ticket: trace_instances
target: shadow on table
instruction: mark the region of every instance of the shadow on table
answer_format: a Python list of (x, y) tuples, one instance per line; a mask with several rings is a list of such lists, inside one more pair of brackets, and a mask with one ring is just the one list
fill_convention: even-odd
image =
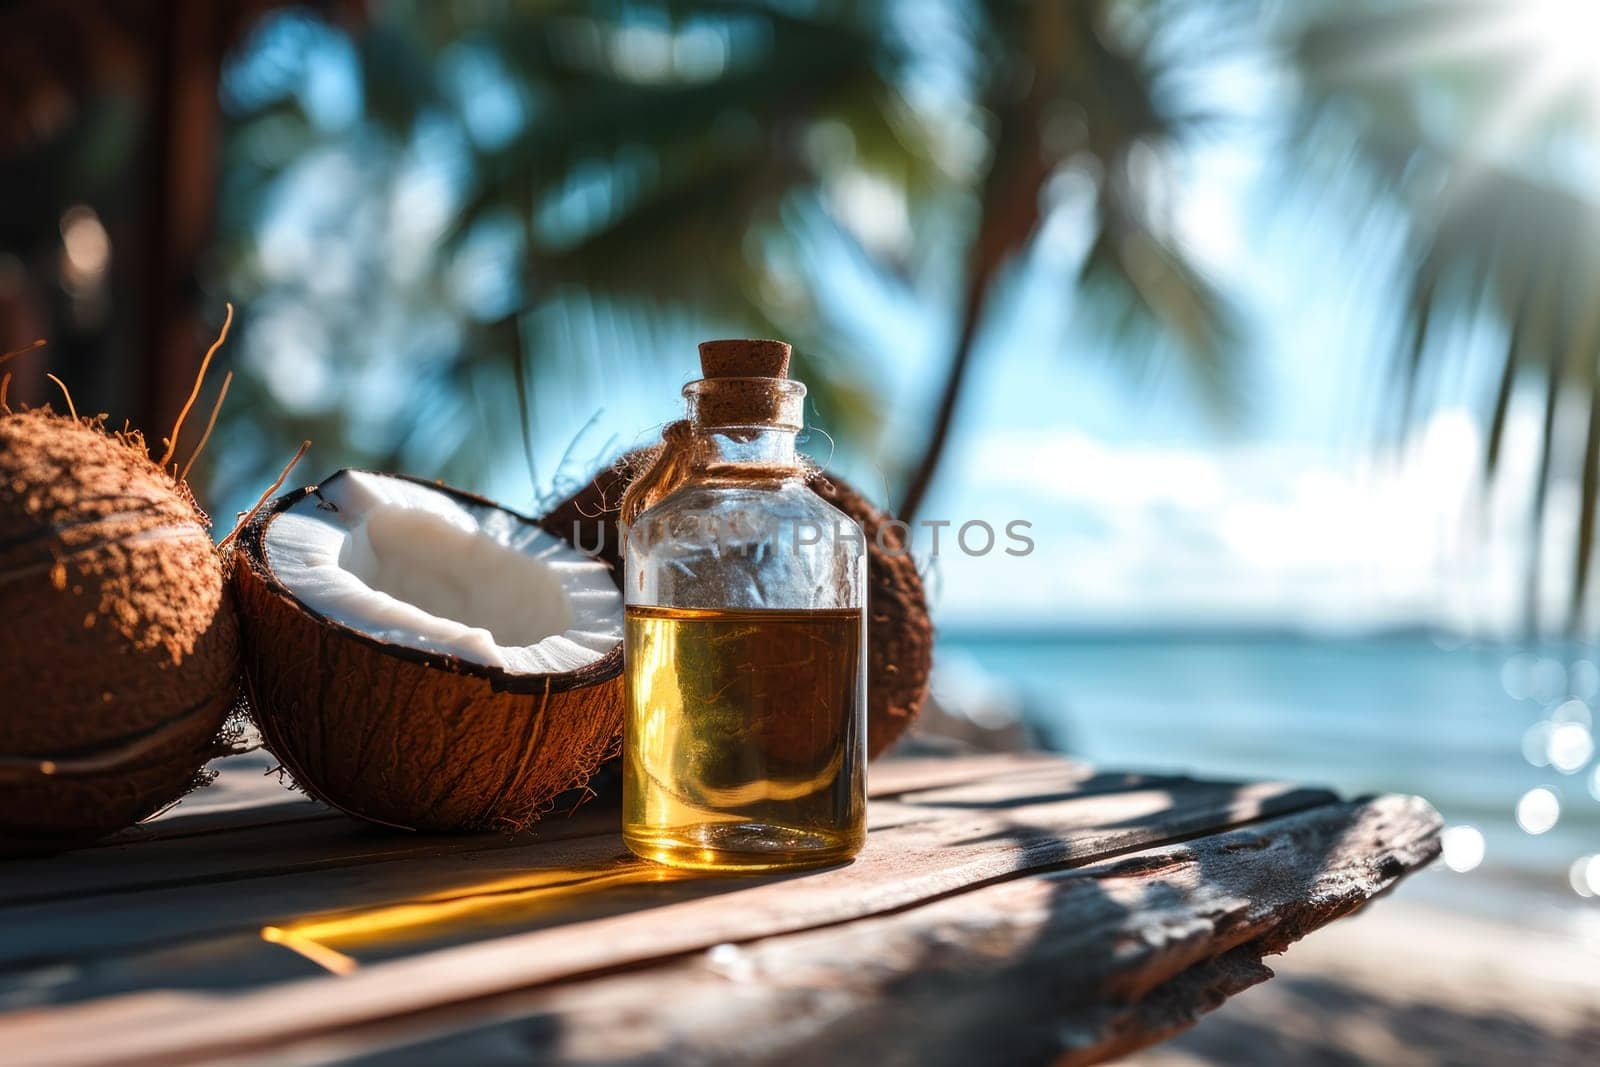
[[(207, 884), (186, 897), (218, 933), (176, 938), (170, 948), (156, 940), (84, 958), (74, 951), (51, 956), (46, 928), (40, 931), (41, 954), (19, 957), (0, 967), (0, 1011), (75, 1001), (146, 987), (221, 991), (250, 988), (321, 973), (351, 974), (361, 966), (450, 945), (584, 922), (720, 895), (805, 874), (709, 878), (658, 866), (631, 856), (614, 833), (549, 844), (566, 847), (565, 858), (556, 863), (557, 848), (493, 849), (452, 854), (472, 861), (446, 878), (413, 863), (379, 863), (335, 870), (338, 882), (313, 882), (295, 893), (321, 906), (294, 906), (279, 886), (248, 879)], [(381, 841), (386, 832), (351, 826), (350, 833)], [(474, 878), (470, 867), (480, 864), (494, 869)], [(83, 919), (89, 938), (100, 919)], [(273, 916), (262, 926), (257, 918), (264, 910)], [(171, 918), (182, 932), (185, 918)]]
[[(1157, 796), (1148, 811), (1097, 827), (1143, 831), (1144, 844), (1077, 859), (1068, 834), (1017, 820), (983, 840), (1007, 841), (1018, 858), (1017, 871), (1035, 875), (1054, 865), (1044, 921), (1027, 929), (1024, 944), (1005, 943), (1004, 923), (996, 932), (922, 929), (892, 962), (873, 957), (837, 961), (842, 983), (865, 991), (844, 1012), (821, 1021), (800, 1049), (815, 1062), (950, 1064), (1054, 1062), (1071, 1050), (1138, 1047), (1142, 1040), (1174, 1033), (1201, 1012), (1270, 975), (1248, 947), (1145, 986), (1124, 962), (1125, 954), (1181, 942), (1184, 895), (1162, 872), (1177, 863), (1194, 865), (1201, 883), (1249, 886), (1258, 848), (1248, 831), (1225, 847), (1202, 839), (1226, 831), (1190, 820), (1197, 787), (1190, 779), (1145, 779), (1132, 786)], [(291, 960), (283, 945), (325, 971), (412, 950), (435, 935), (447, 940), (488, 935), (505, 925), (525, 930), (736, 891), (781, 877), (694, 880), (622, 857), (620, 842), (595, 840), (585, 861), (489, 878), (395, 906), (357, 909), (278, 922), (250, 951), (267, 949)], [(535, 1011), (516, 1019), (465, 1028), (450, 1037), (383, 1054), (383, 1063), (440, 1062), (427, 1057), (470, 1048), (473, 1062), (498, 1062), (493, 1050), (510, 1049), (507, 1062), (560, 1058), (567, 1037), (561, 1016)], [(1297, 863), (1273, 874), (1275, 894), (1308, 894), (1341, 835), (1334, 831), (1298, 841)], [(782, 990), (795, 999), (796, 1026), (820, 1011), (806, 989)], [(1245, 787), (1206, 783), (1202, 790), (1208, 805), (1224, 805)], [(188, 971), (206, 987), (228, 987), (227, 970), (221, 967)], [(1056, 796), (1064, 799), (1112, 789), (1109, 775)], [(1178, 861), (1141, 854), (1192, 838)], [(1329, 802), (1328, 794), (1308, 790), (1289, 807), (1314, 808)], [(172, 973), (158, 954), (143, 961), (152, 973)], [(893, 962), (897, 977), (885, 980), (876, 964)], [(70, 995), (93, 995), (92, 979)], [(1114, 897), (1104, 886), (1114, 877), (1120, 886)], [(874, 941), (861, 940), (859, 951), (873, 953)]]
[[(1229, 995), (1270, 976), (1249, 947), (1223, 953), (1216, 959), (1152, 982), (1151, 971), (1125, 965), (1125, 954), (1147, 929), (1158, 946), (1184, 935), (1144, 916), (1178, 917), (1186, 904), (1181, 889), (1159, 877), (1167, 861), (1145, 863), (1141, 853), (1164, 846), (1145, 844), (1120, 857), (1101, 853), (1083, 862), (1097, 869), (1080, 871), (1064, 860), (1050, 881), (1044, 921), (1026, 934), (1017, 945), (1004, 925), (957, 934), (962, 920), (951, 918), (923, 927), (852, 925), (851, 945), (861, 958), (840, 960), (815, 974), (815, 954), (800, 957), (805, 980), (791, 987), (778, 976), (761, 1018), (782, 1018), (781, 1036), (744, 1032), (737, 1017), (710, 1033), (672, 1031), (670, 1004), (647, 1009), (668, 1019), (647, 1024), (653, 1032), (674, 1033), (680, 1045), (657, 1051), (666, 1060), (675, 1048), (701, 1054), (708, 1062), (917, 1064), (1036, 1063), (1089, 1060), (1173, 1033)], [(534, 1010), (358, 1062), (402, 1065), (432, 1063), (467, 1053), (477, 1063), (583, 1061), (584, 1030), (613, 1025), (644, 1025), (628, 1014), (641, 1005), (600, 998), (580, 1019)], [(1018, 821), (1001, 832), (961, 841), (1008, 840), (1031, 875), (1073, 850), (1067, 836)], [(1194, 782), (1178, 778), (1162, 803), (1117, 825), (1163, 839), (1195, 797)], [(1232, 840), (1245, 854), (1223, 847), (1187, 850), (1204, 880), (1238, 880), (1240, 869), (1252, 862), (1248, 841)], [(1301, 852), (1302, 868), (1277, 882), (1279, 893), (1298, 891), (1293, 878), (1315, 879), (1321, 866), (1315, 849)], [(703, 1002), (677, 1005), (683, 1019), (716, 1019)], [(1205, 786), (1208, 803), (1236, 796), (1234, 788)], [(1330, 802), (1327, 794), (1310, 790), (1299, 798), (1307, 808)], [(1150, 875), (1140, 892), (1128, 893), (1126, 882)], [(1123, 885), (1115, 897), (1104, 886), (1113, 876)], [(1321, 843), (1336, 848), (1336, 833)]]
[[(952, 951), (935, 936), (872, 1010), (829, 1028), (828, 1048), (855, 1051), (855, 1061), (928, 1064), (1091, 1062), (1119, 1048), (1131, 1049), (1178, 1032), (1231, 995), (1272, 976), (1249, 946), (1222, 953), (1160, 980), (1123, 961), (1144, 940), (1158, 956), (1188, 933), (1170, 926), (1185, 906), (1183, 890), (1160, 877), (1169, 864), (1153, 856), (1147, 869), (1140, 854), (1190, 840), (1250, 828), (1252, 820), (1220, 829), (1196, 829), (1184, 813), (1199, 800), (1218, 806), (1241, 800), (1244, 786), (1197, 782), (1183, 777), (1152, 777), (1122, 786), (1166, 793), (1166, 800), (1145, 813), (1095, 825), (1095, 829), (1142, 830), (1159, 840), (1063, 864), (1053, 879), (1047, 919), (1025, 947), (1007, 946), (976, 965), (970, 955)], [(1255, 845), (1248, 838), (1232, 840), (1230, 848), (1183, 848), (1182, 860), (1198, 866), (1200, 881), (1241, 886)], [(1297, 865), (1276, 875), (1277, 893), (1307, 896), (1342, 835), (1300, 841)], [(980, 839), (1010, 841), (1020, 855), (1038, 857), (1054, 847), (1067, 854), (1068, 841), (1021, 822)], [(1277, 819), (1337, 801), (1323, 789), (1295, 790), (1277, 799), (1282, 810), (1254, 822)], [(1083, 782), (1082, 793), (1117, 791), (1106, 775)], [(1102, 881), (1114, 877), (1123, 888), (1114, 898)], [(1127, 885), (1142, 879), (1145, 883), (1131, 896)]]

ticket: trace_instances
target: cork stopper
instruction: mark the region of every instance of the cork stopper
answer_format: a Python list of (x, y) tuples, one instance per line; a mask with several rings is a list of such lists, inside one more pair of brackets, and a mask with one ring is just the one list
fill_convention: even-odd
[(802, 428), (802, 406), (806, 390), (802, 383), (787, 378), (792, 346), (782, 341), (759, 339), (728, 339), (703, 342), (699, 346), (703, 378), (688, 384), (684, 390), (693, 424), (703, 428), (736, 427), (771, 427), (798, 430)]
[(792, 348), (787, 342), (767, 339), (723, 339), (701, 342), (699, 347), (703, 378), (708, 379), (742, 377), (773, 378), (787, 378)]

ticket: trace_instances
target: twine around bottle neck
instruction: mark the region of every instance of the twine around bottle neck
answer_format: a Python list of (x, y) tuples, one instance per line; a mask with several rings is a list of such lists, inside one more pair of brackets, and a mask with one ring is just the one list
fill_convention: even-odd
[(791, 347), (780, 341), (745, 339), (709, 341), (699, 345), (704, 377), (684, 386), (689, 418), (665, 425), (661, 442), (642, 462), (624, 494), (620, 507), (620, 520), (630, 527), (639, 515), (691, 480), (722, 484), (756, 484), (812, 477), (816, 468), (788, 448), (761, 448), (779, 438), (788, 443), (803, 426), (804, 385), (787, 377)]
[[(819, 468), (805, 456), (791, 452), (787, 456), (730, 459), (716, 438), (739, 434), (741, 428), (725, 427), (700, 428), (689, 420), (678, 420), (663, 427), (662, 440), (637, 464), (637, 473), (629, 483), (620, 503), (619, 516), (624, 527), (631, 526), (640, 515), (692, 480), (720, 486), (757, 486), (795, 480), (809, 481), (819, 473)], [(777, 432), (792, 435), (794, 431), (776, 427), (750, 427), (745, 432)]]

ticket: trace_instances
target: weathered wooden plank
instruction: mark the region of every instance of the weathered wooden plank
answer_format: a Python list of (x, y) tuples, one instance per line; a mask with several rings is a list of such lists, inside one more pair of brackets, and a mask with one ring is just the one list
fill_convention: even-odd
[[(589, 805), (570, 817), (554, 814), (523, 835), (488, 834), (451, 836), (402, 833), (366, 825), (303, 799), (251, 807), (224, 806), (180, 816), (176, 811), (95, 848), (53, 856), (0, 863), (0, 906), (63, 901), (77, 897), (263, 877), (449, 853), (513, 847), (613, 832), (617, 821), (615, 807)], [(869, 790), (876, 799), (914, 791), (955, 787), (997, 775), (1018, 784), (1042, 775), (1061, 783), (1089, 779), (1093, 773), (1081, 765), (1039, 754), (1007, 754), (969, 759), (890, 760), (873, 766)], [(243, 789), (250, 796), (291, 795), (274, 784), (271, 795)], [(1128, 785), (1145, 779), (1121, 777)]]
[[(462, 945), (357, 970), (331, 990), (324, 981), (295, 982), (261, 993), (261, 1011), (238, 1021), (239, 1033), (265, 1034), (288, 1019), (296, 1026), (332, 1028), (690, 952), (721, 942), (759, 939), (901, 909), (1005, 879), (1234, 826), (1260, 817), (1332, 803), (1328, 793), (1269, 784), (1242, 786), (1184, 782), (1169, 787), (1080, 797), (1045, 791), (1041, 802), (991, 808), (919, 805), (914, 795), (873, 805), (889, 819), (912, 812), (939, 816), (876, 830), (856, 863), (800, 877), (680, 882), (664, 887), (666, 901), (654, 907)], [(244, 900), (216, 900), (224, 886), (186, 901), (172, 893), (134, 894), (94, 902), (113, 906), (110, 916), (84, 912), (67, 921), (45, 909), (29, 919), (22, 935), (26, 951), (47, 952), (63, 938), (75, 939), (74, 951), (91, 952), (102, 939), (135, 930), (125, 947), (150, 935), (190, 938), (209, 921), (231, 930), (242, 921), (277, 921), (326, 896), (330, 878), (392, 872), (406, 865), (386, 863), (375, 868), (269, 880)], [(4, 1039), (70, 1043), (105, 1004), (66, 1008), (35, 1022), (17, 1018), (0, 1023)], [(380, 914), (375, 932), (367, 914), (296, 931), (337, 952), (358, 951), (362, 936), (393, 936), (391, 911)], [(199, 998), (189, 1006), (149, 1017), (149, 1041), (194, 1041), (210, 1030), (208, 999)], [(587, 838), (563, 846), (562, 852), (596, 850), (581, 859), (604, 862), (605, 838)], [(455, 922), (461, 906), (483, 898), (446, 898), (445, 915)], [(185, 903), (189, 910), (213, 909), (207, 916), (174, 916), (174, 907)], [(144, 909), (130, 907), (141, 895), (158, 898)], [(509, 859), (502, 850), (489, 858), (497, 865)], [(700, 894), (690, 899), (671, 899), (685, 890)]]
[[(315, 972), (310, 963), (260, 941), (258, 924), (241, 923), (234, 931), (205, 930), (114, 948), (133, 931), (147, 939), (175, 917), (196, 914), (216, 919), (221, 898), (203, 888), (225, 884), (201, 880), (192, 893), (168, 901), (165, 917), (122, 922), (101, 937), (110, 916), (107, 901), (83, 901), (92, 913), (85, 921), (72, 921), (66, 934), (47, 920), (30, 924), (41, 943), (51, 940), (50, 955), (12, 964), (0, 973), (0, 1010), (118, 993), (158, 982), (168, 987), (233, 988), (255, 981), (279, 981)], [(527, 845), (522, 859), (507, 859), (511, 873), (495, 879), (485, 878), (484, 857), (470, 857), (472, 878), (461, 873), (444, 889), (418, 900), (419, 882), (379, 872), (379, 881), (364, 879), (358, 885), (379, 887), (371, 905), (421, 903), (461, 913), (458, 921), (421, 924), (391, 944), (363, 947), (363, 960), (463, 939), (585, 920), (727, 890), (735, 882), (698, 880), (686, 886), (662, 881), (660, 869), (627, 858), (615, 840), (616, 812), (602, 813), (611, 850), (590, 866), (555, 864), (549, 840)], [(1025, 797), (1088, 796), (1127, 788), (1132, 781), (1149, 788), (1156, 782), (1226, 793), (1228, 785), (1113, 774), (1090, 774), (1066, 764), (1057, 764), (1047, 776), (1038, 771), (1009, 775), (1003, 794), (984, 781), (905, 793), (875, 802), (871, 819), (876, 830), (944, 817), (931, 800), (958, 808)], [(316, 906), (327, 909), (334, 886), (326, 881), (310, 883)], [(98, 942), (93, 953), (78, 953), (72, 937), (92, 937)], [(290, 901), (275, 891), (268, 904), (279, 913)], [(59, 917), (66, 900), (56, 900), (43, 912)], [(379, 841), (395, 837), (377, 833)]]
[[(1436, 855), (1437, 815), (1415, 798), (1387, 797), (1369, 803), (1323, 807), (1228, 834), (1143, 852), (1085, 868), (1006, 882), (894, 915), (737, 946), (729, 944), (677, 963), (511, 996), (476, 1006), (479, 1021), (424, 1019), (402, 1023), (409, 1057), (381, 1027), (277, 1051), (293, 1062), (324, 1062), (383, 1049), (384, 1064), (418, 1062), (445, 1048), (460, 1062), (739, 1062), (865, 1062), (869, 1063), (1096, 1062), (1170, 1035), (1231, 994), (1271, 975), (1259, 959), (1365, 902)], [(442, 1029), (448, 1040), (416, 1044), (418, 1037)]]
[[(341, 820), (350, 821), (348, 817), (307, 796), (282, 787), (274, 787), (279, 795), (269, 800), (244, 801), (200, 809), (189, 809), (186, 801), (164, 813), (104, 839), (61, 854), (65, 856), (86, 856), (101, 850), (118, 849), (183, 838), (220, 834), (238, 834), (265, 827), (316, 821)], [(40, 857), (35, 860), (22, 862), (38, 862), (52, 857)]]
[(278, 771), (278, 761), (264, 750), (258, 749), (241, 755), (213, 761), (207, 768), (218, 773), (212, 784), (196, 790), (160, 814), (101, 841), (84, 846), (77, 854), (95, 849), (220, 829), (235, 829), (281, 820), (333, 816), (332, 810), (289, 787)]
[(967, 756), (956, 759), (945, 757), (885, 758), (868, 765), (868, 784), (870, 796), (882, 797), (994, 779), (1015, 778), (1040, 773), (1082, 779), (1096, 773), (1086, 763), (1038, 751)]
[[(228, 831), (284, 820), (312, 817), (347, 818), (285, 785), (274, 771), (276, 760), (260, 752), (221, 761), (213, 765), (219, 772), (218, 781), (189, 795), (162, 815), (85, 848), (92, 849), (201, 833)], [(888, 758), (869, 764), (869, 791), (876, 796), (968, 782), (984, 778), (1084, 766), (1062, 757), (1036, 752), (986, 754), (959, 758), (936, 757)]]
[[(0, 967), (30, 969), (286, 923), (335, 909), (369, 910), (396, 904), (433, 904), (453, 922), (464, 909), (475, 909), (479, 931), (537, 921), (541, 925), (583, 920), (622, 907), (638, 907), (637, 894), (648, 893), (645, 904), (666, 904), (788, 881), (784, 877), (748, 880), (668, 880), (670, 872), (633, 860), (614, 833), (500, 849), (483, 849), (291, 875), (15, 907), (4, 912), (13, 931), (0, 946)], [(1034, 780), (1013, 785), (1020, 795), (1039, 794), (1046, 803), (990, 813), (927, 804), (914, 793), (874, 803), (872, 843), (860, 862), (828, 875), (841, 882), (846, 899), (833, 907), (856, 907), (873, 893), (907, 894), (910, 885), (891, 862), (866, 863), (868, 857), (918, 856), (918, 878), (931, 878), (930, 893), (963, 886), (961, 861), (1004, 873), (1027, 857), (1014, 854), (1022, 844), (1044, 850), (1045, 862), (1084, 861), (1118, 849), (1228, 826), (1262, 813), (1329, 801), (1332, 795), (1271, 784), (1241, 785), (1179, 781), (1169, 789), (1075, 796), (1067, 783)], [(429, 925), (415, 925), (412, 941), (426, 941)], [(963, 793), (945, 791), (940, 803), (959, 803)], [(805, 888), (819, 885), (815, 874)]]
[[(382, 1063), (481, 1062), (882, 1062), (886, 1063), (1097, 1062), (1168, 1035), (1240, 988), (1269, 975), (1258, 959), (1361, 905), (1437, 854), (1438, 815), (1416, 798), (1388, 797), (1358, 804), (1325, 804), (1241, 829), (1125, 854), (1079, 868), (1013, 876), (854, 920), (738, 939), (689, 955), (663, 949), (637, 959), (626, 971), (540, 988), (540, 968), (515, 965), (540, 949), (538, 935), (377, 966), (338, 983), (302, 982), (237, 998), (193, 997), (128, 1013), (114, 1002), (4, 1026), (6, 1047), (41, 1065), (101, 1062), (175, 1063), (268, 1051), (282, 1062), (322, 1062), (381, 1052)], [(118, 1012), (115, 1047), (83, 1036)], [(665, 910), (657, 914), (662, 933), (674, 927)]]
[[(154, 841), (119, 849), (3, 864), (7, 877), (0, 881), (0, 905), (46, 904), (49, 911), (58, 912), (75, 899), (107, 894), (205, 885), (414, 858), (428, 861), (450, 853), (469, 855), (500, 849), (538, 849), (539, 861), (518, 858), (517, 866), (559, 867), (568, 856), (550, 849), (555, 841), (616, 834), (619, 816), (615, 805), (591, 804), (569, 817), (551, 816), (528, 833), (514, 837), (501, 834), (438, 836), (393, 832), (340, 817), (326, 824), (294, 825), (192, 839)], [(874, 827), (938, 815), (922, 802), (928, 786), (953, 803), (973, 803), (996, 794), (981, 781), (952, 785), (982, 772), (970, 767), (965, 774), (913, 766), (911, 774), (884, 775), (875, 792)], [(1068, 761), (984, 761), (984, 769), (1006, 771), (1003, 794), (1013, 799), (1039, 794), (1086, 795), (1160, 782), (1188, 781), (1095, 773)], [(903, 811), (882, 806), (888, 798), (917, 803)], [(968, 796), (962, 790), (983, 790)]]
[[(744, 917), (793, 923), (801, 914), (832, 922), (881, 898), (896, 906), (1029, 866), (1084, 861), (1128, 848), (1227, 827), (1263, 814), (1332, 801), (1332, 794), (1270, 783), (1249, 785), (1179, 781), (1168, 788), (1079, 796), (1069, 783), (1037, 779), (1015, 785), (1020, 797), (1037, 792), (1041, 802), (990, 810), (978, 806), (953, 808), (919, 801), (916, 794), (874, 802), (869, 846), (853, 865), (795, 882), (792, 878), (674, 881), (661, 894), (703, 897), (729, 886), (752, 886), (740, 901)], [(0, 947), (0, 968), (45, 964), (298, 920), (307, 914), (421, 901), (449, 901), (452, 916), (463, 898), (497, 909), (505, 895), (532, 889), (535, 901), (547, 885), (613, 884), (631, 879), (634, 886), (663, 877), (660, 868), (631, 859), (614, 833), (507, 848), (486, 848), (232, 882), (187, 884), (178, 887), (16, 906), (4, 911), (12, 931)], [(722, 938), (707, 931), (729, 919), (717, 902), (690, 899), (679, 906), (706, 905), (696, 916), (712, 925), (681, 929), (678, 936)], [(652, 913), (645, 913), (635, 932), (647, 946), (660, 936)]]
[(259, 825), (232, 831), (170, 837), (23, 862), (0, 878), (0, 909), (42, 903), (57, 906), (69, 900), (197, 885), (206, 885), (439, 855), (519, 847), (611, 832), (616, 824), (616, 812), (581, 809), (570, 818), (555, 814), (538, 824), (535, 832), (515, 837), (502, 834), (454, 835), (403, 833), (376, 827), (339, 815)]

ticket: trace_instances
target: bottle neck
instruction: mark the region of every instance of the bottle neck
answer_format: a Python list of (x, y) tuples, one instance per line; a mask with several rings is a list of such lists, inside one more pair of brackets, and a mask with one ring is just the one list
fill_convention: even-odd
[(699, 476), (716, 478), (778, 480), (803, 477), (805, 473), (796, 451), (796, 431), (785, 427), (695, 427), (691, 430), (695, 445), (692, 469)]
[(690, 443), (689, 469), (693, 477), (737, 482), (778, 481), (804, 477), (805, 471), (796, 454), (795, 437), (803, 422), (803, 405), (806, 389), (802, 383), (784, 378), (720, 377), (692, 381), (684, 387)]

